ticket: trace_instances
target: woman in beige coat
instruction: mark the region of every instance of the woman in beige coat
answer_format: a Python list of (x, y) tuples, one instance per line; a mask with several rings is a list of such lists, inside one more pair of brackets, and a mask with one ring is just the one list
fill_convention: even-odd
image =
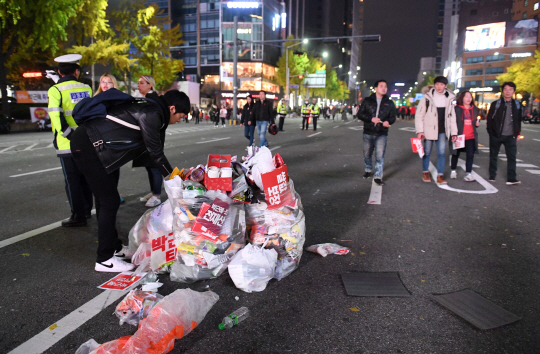
[(424, 96), (418, 105), (416, 113), (415, 122), (416, 132), (419, 139), (425, 140), (424, 149), (425, 154), (422, 159), (423, 167), (423, 182), (431, 182), (429, 168), (431, 151), (434, 143), (437, 145), (437, 184), (447, 184), (444, 178), (445, 158), (445, 154), (447, 139), (456, 140), (458, 129), (457, 131), (456, 116), (454, 106), (455, 95), (450, 91), (445, 88), (449, 80), (442, 76), (437, 76), (434, 81), (434, 86), (428, 86), (422, 89)]

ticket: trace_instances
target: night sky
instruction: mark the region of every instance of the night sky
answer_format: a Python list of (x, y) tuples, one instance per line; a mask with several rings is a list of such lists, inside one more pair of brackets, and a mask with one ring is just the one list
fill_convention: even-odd
[(403, 82), (409, 80), (416, 81), (421, 57), (435, 56), (436, 46), (436, 32), (438, 17), (438, 0), (364, 0), (364, 34), (381, 34), (382, 42), (372, 42), (364, 43), (362, 55), (361, 75), (362, 79), (367, 81), (385, 79), (389, 82)]

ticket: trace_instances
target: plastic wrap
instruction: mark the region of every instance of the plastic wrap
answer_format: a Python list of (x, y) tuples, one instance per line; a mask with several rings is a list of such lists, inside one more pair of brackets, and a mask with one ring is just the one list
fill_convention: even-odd
[(236, 287), (246, 292), (262, 291), (266, 288), (267, 284), (274, 276), (278, 255), (274, 249), (267, 249), (249, 244), (234, 256), (228, 267), (229, 274)]
[(151, 245), (148, 243), (145, 242), (141, 243), (132, 257), (131, 262), (136, 265), (140, 265), (143, 260), (151, 256)]
[(155, 208), (146, 211), (132, 228), (129, 233), (129, 248), (133, 251), (137, 250), (142, 243), (149, 243), (153, 236), (157, 234), (164, 234), (172, 231), (173, 216), (170, 203), (166, 201)]
[(180, 339), (191, 332), (205, 317), (208, 312), (220, 297), (215, 293), (210, 291), (201, 293), (188, 289), (175, 290), (176, 291), (162, 299), (150, 312), (147, 318), (141, 321), (139, 328), (133, 336), (123, 337), (113, 341), (105, 343), (93, 351), (92, 354), (121, 354), (166, 353), (173, 349), (175, 340)]
[(313, 245), (308, 247), (307, 250), (311, 252), (317, 253), (325, 257), (329, 254), (345, 255), (346, 254), (350, 253), (350, 249), (349, 248), (332, 243), (325, 243), (323, 244), (319, 244)]
[(120, 325), (126, 323), (137, 326), (142, 319), (147, 317), (150, 311), (156, 306), (159, 301), (163, 299), (162, 295), (138, 289), (133, 289), (128, 294), (117, 306), (114, 313), (120, 320)]
[(90, 339), (79, 347), (75, 353), (76, 354), (88, 354), (101, 345), (94, 340), (95, 339)]
[[(190, 283), (200, 280), (213, 278), (218, 276), (224, 272), (231, 258), (245, 243), (245, 212), (243, 206), (235, 203), (224, 193), (212, 190), (205, 191), (201, 185), (193, 185), (193, 181), (183, 182), (173, 180), (164, 182), (173, 211), (173, 233), (178, 252), (176, 263), (171, 265), (171, 280), (181, 282)], [(196, 193), (191, 193), (194, 188), (199, 188)]]
[(301, 258), (305, 241), (305, 217), (300, 197), (295, 191), (292, 179), (289, 179), (289, 187), (294, 196), (292, 202), (283, 207), (278, 209), (268, 210), (263, 203), (245, 205), (247, 221), (246, 221), (249, 232), (250, 243), (257, 246), (267, 243), (265, 247), (274, 249), (278, 253), (278, 258), (274, 278), (280, 280), (288, 275), (297, 268)]

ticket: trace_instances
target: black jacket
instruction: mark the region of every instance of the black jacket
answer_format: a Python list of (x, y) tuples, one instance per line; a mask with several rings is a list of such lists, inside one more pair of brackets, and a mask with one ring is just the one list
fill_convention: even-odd
[[(167, 176), (172, 172), (172, 168), (164, 154), (162, 141), (160, 135), (165, 120), (163, 110), (156, 104), (146, 100), (143, 99), (117, 105), (108, 109), (107, 114), (112, 117), (119, 119), (121, 124), (102, 115), (84, 121), (73, 134), (72, 140), (85, 139), (90, 139), (102, 164), (108, 173), (115, 171), (128, 162), (145, 154), (149, 155), (155, 167), (159, 169), (163, 176)], [(78, 111), (83, 114), (85, 107), (79, 107)], [(87, 100), (86, 104), (91, 105), (91, 101)], [(96, 96), (104, 95), (108, 91)]]
[(273, 111), (273, 105), (271, 101), (265, 99), (264, 101), (260, 101), (260, 100), (255, 104), (254, 111), (255, 120), (258, 121), (263, 121), (274, 122)]
[[(458, 130), (458, 135), (462, 135), (464, 128), (464, 107), (457, 105), (455, 107), (456, 119), (456, 123)], [(475, 147), (474, 151), (478, 153), (478, 136), (476, 124), (476, 119), (480, 113), (479, 109), (476, 106), (472, 106), (472, 114), (471, 118), (475, 139)], [(451, 154), (456, 155), (458, 151), (453, 149), (453, 144), (449, 139), (449, 150)]]
[(248, 125), (247, 124), (250, 120), (253, 127), (256, 123), (256, 120), (254, 115), (254, 111), (255, 105), (253, 102), (250, 104), (246, 103), (244, 106), (242, 111), (240, 124)]
[[(387, 134), (389, 128), (383, 127), (382, 123), (375, 124), (370, 120), (377, 115), (377, 105), (376, 94), (374, 93), (370, 96), (365, 98), (362, 102), (357, 115), (364, 123), (364, 133), (369, 134)], [(382, 122), (387, 121), (390, 125), (394, 123), (396, 119), (396, 110), (394, 102), (385, 94), (382, 98), (379, 110), (379, 117)]]
[[(487, 128), (488, 134), (492, 135), (496, 137), (500, 137), (502, 133), (504, 124), (504, 120), (506, 115), (506, 105), (502, 96), (498, 101), (494, 101), (491, 105), (487, 115)], [(521, 127), (522, 111), (518, 101), (512, 99), (512, 114), (513, 132), (513, 136), (516, 137), (520, 135)], [(497, 103), (499, 106), (497, 109)]]

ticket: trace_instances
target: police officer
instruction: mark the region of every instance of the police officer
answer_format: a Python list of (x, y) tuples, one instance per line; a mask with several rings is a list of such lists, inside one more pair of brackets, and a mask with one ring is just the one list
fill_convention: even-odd
[(304, 130), (304, 126), (306, 130), (308, 130), (309, 122), (309, 118), (311, 111), (311, 107), (309, 104), (309, 100), (307, 99), (305, 99), (305, 101), (301, 108), (302, 122), (302, 130)]
[(279, 116), (279, 122), (278, 127), (280, 131), (283, 131), (284, 121), (287, 114), (287, 109), (284, 100), (281, 100), (279, 106), (278, 104), (277, 112)]
[(311, 110), (311, 114), (313, 119), (313, 125), (314, 129), (312, 130), (316, 131), (317, 129), (317, 119), (319, 118), (320, 112), (320, 108), (318, 104), (317, 105), (317, 100), (318, 99), (314, 98), (312, 100)]
[(60, 160), (64, 176), (66, 193), (71, 207), (71, 215), (69, 219), (62, 221), (62, 227), (78, 227), (87, 225), (86, 219), (91, 217), (92, 201), (92, 194), (86, 180), (77, 167), (72, 157), (70, 147), (70, 138), (77, 127), (72, 115), (75, 105), (84, 98), (92, 96), (92, 89), (87, 85), (79, 82), (80, 68), (78, 61), (83, 57), (78, 54), (68, 54), (54, 59), (58, 63), (58, 72), (61, 78), (48, 91), (49, 102), (48, 110), (54, 136), (53, 144)]

